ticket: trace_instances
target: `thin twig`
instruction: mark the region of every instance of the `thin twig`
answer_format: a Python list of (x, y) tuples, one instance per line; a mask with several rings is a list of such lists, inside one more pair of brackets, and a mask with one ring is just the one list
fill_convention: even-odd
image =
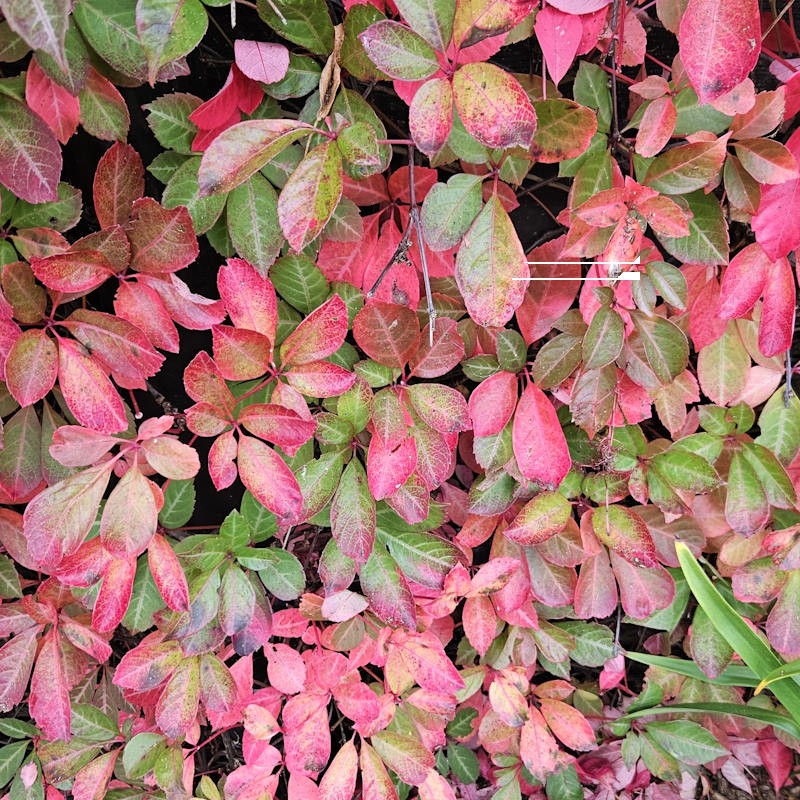
[(390, 259), (381, 271), (373, 285), (367, 293), (367, 298), (372, 298), (380, 286), (386, 275), (393, 265), (404, 260), (410, 245), (410, 237), (413, 224), (413, 219), (411, 216), (402, 237)]
[(415, 153), (413, 144), (408, 146), (409, 159), (409, 175), (410, 215), (411, 224), (416, 227), (418, 245), (420, 253), (420, 259), (426, 296), (429, 324), (429, 345), (433, 346), (434, 338), (436, 313), (433, 302), (423, 236), (420, 223), (419, 210), (416, 199), (414, 164)]
[(616, 144), (621, 137), (619, 128), (618, 113), (617, 74), (616, 73), (618, 29), (621, 0), (613, 0), (612, 13), (610, 23), (612, 33), (612, 37), (608, 55), (610, 57), (613, 70), (611, 74), (612, 84), (612, 107), (613, 129), (613, 138)]

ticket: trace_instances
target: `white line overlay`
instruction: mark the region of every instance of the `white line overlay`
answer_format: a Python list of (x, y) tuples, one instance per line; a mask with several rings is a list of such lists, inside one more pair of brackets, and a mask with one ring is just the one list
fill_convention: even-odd
[[(571, 281), (575, 280), (590, 281), (612, 281), (621, 280), (636, 281), (640, 280), (640, 273), (637, 271), (624, 271), (615, 276), (558, 277), (526, 277), (522, 278), (516, 277), (512, 280), (521, 281)], [(593, 264), (602, 265), (608, 265), (614, 267), (640, 264), (640, 256), (633, 261), (629, 262), (603, 261), (528, 261), (528, 265), (579, 265), (592, 266)]]

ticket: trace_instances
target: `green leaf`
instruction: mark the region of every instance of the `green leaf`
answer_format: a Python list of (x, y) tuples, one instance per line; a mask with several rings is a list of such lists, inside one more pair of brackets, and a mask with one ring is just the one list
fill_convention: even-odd
[[(693, 593), (716, 628), (758, 677), (762, 680), (782, 665), (781, 659), (729, 604), (717, 591), (686, 545), (676, 541), (676, 550), (681, 567)], [(800, 722), (800, 686), (792, 682), (778, 682), (772, 688), (772, 692), (789, 713), (795, 722), (795, 737), (800, 739), (800, 730), (797, 726)]]
[(586, 369), (597, 369), (614, 362), (621, 352), (625, 336), (624, 325), (622, 318), (618, 313), (608, 306), (601, 306), (594, 314), (584, 337), (582, 345), (584, 365)]
[(186, 206), (191, 216), (195, 231), (198, 235), (207, 232), (221, 216), (226, 200), (224, 195), (211, 195), (203, 197), (199, 197), (198, 172), (200, 164), (200, 157), (194, 157), (184, 161), (170, 177), (164, 190), (162, 198), (162, 205), (169, 210), (181, 205)]
[(613, 633), (604, 625), (580, 621), (566, 621), (556, 626), (574, 638), (574, 647), (570, 647), (570, 658), (579, 664), (590, 667), (601, 666), (614, 655)]
[(39, 0), (35, 3), (28, 0), (0, 0), (0, 8), (10, 28), (21, 37), (34, 50), (42, 50), (52, 57), (61, 67), (66, 68), (66, 62), (64, 49), (66, 32), (68, 27), (70, 8), (70, 0)]
[(32, 724), (13, 717), (8, 717), (0, 720), (0, 733), (12, 739), (29, 739), (40, 734), (38, 729)]
[(79, 94), (82, 127), (89, 133), (101, 139), (122, 141), (126, 139), (130, 124), (129, 112), (123, 97), (112, 83), (98, 72), (90, 70), (86, 85)]
[(262, 20), (282, 37), (318, 55), (326, 56), (333, 50), (334, 38), (333, 26), (324, 0), (257, 0), (258, 13)]
[(89, 741), (108, 742), (119, 736), (119, 729), (110, 717), (99, 709), (91, 705), (79, 703), (73, 703), (71, 709), (72, 713), (71, 724), (73, 735)]
[(148, 112), (147, 121), (150, 128), (161, 146), (167, 149), (186, 155), (192, 154), (191, 144), (197, 133), (197, 127), (189, 120), (189, 116), (201, 103), (201, 99), (191, 94), (175, 92), (163, 95), (142, 107)]
[(419, 34), (438, 51), (444, 52), (449, 44), (453, 30), (453, 22), (456, 6), (455, 0), (400, 0), (396, 4), (401, 15), (412, 29)]
[(402, 626), (412, 629), (416, 629), (416, 617), (413, 597), (406, 582), (400, 573), (396, 564), (384, 546), (379, 542), (375, 542), (370, 556), (359, 572), (361, 587), (363, 592), (370, 602), (370, 607), (380, 619), (392, 626)]
[(742, 442), (742, 454), (757, 476), (771, 505), (779, 508), (794, 509), (796, 502), (796, 493), (791, 479), (784, 468), (771, 451), (759, 444)]
[(75, 97), (85, 85), (89, 63), (89, 55), (86, 43), (79, 31), (75, 20), (72, 16), (66, 32), (64, 50), (66, 66), (62, 68), (53, 57), (42, 50), (37, 51), (36, 58), (43, 70), (59, 85), (67, 89)]
[(722, 214), (722, 209), (716, 197), (712, 194), (706, 195), (702, 190), (683, 196), (693, 216), (689, 223), (689, 234), (684, 237), (669, 237), (656, 232), (657, 237), (668, 253), (682, 262), (712, 265), (728, 264), (728, 229)]
[(328, 282), (317, 265), (309, 258), (302, 254), (284, 256), (276, 261), (270, 269), (269, 276), (279, 294), (286, 301), (304, 314), (308, 314), (322, 304), (329, 297), (330, 289)]
[(719, 485), (720, 479), (714, 468), (701, 456), (679, 448), (672, 448), (664, 452), (656, 455), (651, 462), (651, 467), (659, 472), (664, 479), (675, 489), (701, 494), (712, 490)]
[(378, 539), (383, 542), (406, 577), (423, 586), (435, 589), (442, 589), (446, 576), (459, 560), (460, 550), (446, 540), (430, 533), (420, 532), (405, 532), (401, 534), (395, 534), (377, 528)]
[(255, 173), (247, 181), (233, 189), (228, 196), (226, 211), (227, 231), (238, 254), (257, 267), (262, 274), (273, 264), (279, 253), (284, 240), (278, 220), (278, 199), (275, 191), (269, 182), (260, 173)]
[(686, 368), (688, 362), (689, 348), (686, 336), (675, 324), (660, 316), (648, 317), (641, 313), (632, 313), (631, 317), (642, 342), (648, 362), (656, 376), (663, 383), (669, 383)]
[[(258, 568), (258, 573), (266, 589), (277, 598), (284, 601), (297, 600), (305, 587), (305, 575), (302, 565), (294, 555), (284, 550), (277, 548), (265, 548), (258, 551), (262, 558), (266, 558), (266, 563)], [(244, 566), (250, 568), (240, 556), (239, 561)]]
[(612, 101), (608, 74), (599, 66), (582, 60), (579, 65), (573, 88), (574, 100), (581, 104), (597, 111), (598, 127), (600, 131), (606, 132), (610, 130), (612, 115)]
[(277, 520), (274, 514), (259, 503), (249, 491), (245, 491), (240, 508), (242, 514), (248, 522), (251, 528), (253, 541), (258, 543), (272, 537), (277, 532)]
[(566, 159), (578, 157), (587, 151), (597, 130), (597, 117), (590, 109), (567, 99), (554, 98), (534, 102), (537, 119), (536, 132), (529, 152), (539, 163), (559, 163)]
[(735, 531), (747, 535), (751, 535), (760, 529), (769, 520), (769, 502), (763, 486), (751, 464), (747, 461), (740, 450), (733, 454), (730, 464), (727, 483), (727, 492), (725, 500), (725, 516), (728, 523)]
[(790, 464), (800, 449), (800, 401), (794, 391), (790, 391), (788, 407), (785, 403), (785, 387), (781, 387), (772, 395), (763, 408), (759, 417), (759, 427), (760, 433), (755, 442), (765, 447), (773, 453), (784, 466)]
[(451, 177), (446, 184), (438, 183), (433, 186), (424, 199), (421, 214), (421, 221), (425, 240), (434, 252), (450, 249), (459, 243), (481, 209), (481, 176), (460, 173)]
[(570, 376), (580, 364), (583, 357), (582, 338), (564, 333), (554, 337), (539, 348), (533, 366), (533, 374), (535, 383), (542, 389), (550, 389), (556, 387)]
[(549, 800), (582, 800), (583, 796), (583, 790), (575, 766), (571, 764), (567, 768), (549, 775), (546, 782), (546, 795)]
[(0, 788), (6, 786), (16, 774), (25, 756), (28, 746), (31, 743), (26, 739), (24, 740), (12, 743), (0, 748)]
[(447, 735), (456, 738), (464, 738), (470, 736), (473, 731), (473, 721), (478, 715), (477, 709), (466, 707), (458, 710), (453, 720), (448, 723), (446, 729)]
[(302, 520), (310, 519), (327, 507), (339, 483), (342, 471), (343, 463), (342, 456), (338, 453), (324, 453), (318, 458), (304, 464), (296, 475), (303, 498), (303, 505), (301, 515)]
[(699, 724), (688, 720), (675, 720), (660, 722), (651, 722), (647, 724), (647, 731), (658, 744), (681, 762), (690, 765), (701, 765), (729, 753), (708, 730)]
[(250, 542), (252, 532), (247, 518), (239, 511), (233, 510), (227, 515), (222, 524), (217, 538), (221, 547), (231, 552), (236, 553), (247, 547)]
[(153, 614), (166, 606), (158, 590), (149, 569), (145, 558), (141, 558), (138, 562), (130, 601), (122, 623), (131, 633), (136, 634), (147, 630), (153, 626)]
[(652, 160), (643, 183), (666, 195), (684, 194), (701, 189), (713, 180), (719, 173), (725, 158), (726, 150), (726, 139), (714, 140), (676, 145)]
[(170, 480), (164, 491), (164, 504), (159, 514), (159, 521), (161, 525), (168, 529), (178, 528), (186, 524), (193, 514), (196, 500), (196, 493), (193, 478), (184, 480)]
[(476, 755), (473, 751), (463, 745), (455, 744), (449, 744), (447, 751), (447, 759), (452, 772), (461, 783), (468, 784), (475, 783), (480, 771), (480, 766)]
[(127, 742), (123, 751), (122, 762), (127, 778), (134, 780), (142, 777), (153, 768), (157, 759), (166, 748), (166, 738), (160, 734), (144, 732), (136, 735)]
[[(289, 67), (286, 76), (280, 81), (265, 86), (265, 90), (268, 95), (280, 101), (291, 98), (302, 97), (311, 93), (319, 86), (321, 67), (314, 59), (308, 56), (290, 53)], [(352, 12), (348, 12), (346, 20), (352, 16)]]
[(358, 563), (363, 564), (369, 556), (374, 541), (376, 521), (376, 511), (374, 498), (369, 490), (366, 473), (360, 461), (352, 458), (343, 472), (331, 506), (331, 524), (333, 536), (343, 553), (352, 558)]
[(318, 236), (329, 220), (342, 194), (343, 182), (341, 154), (333, 142), (328, 141), (313, 149), (303, 160), (284, 186), (278, 199), (278, 216), (283, 233), (293, 249), (299, 252)]
[(373, 63), (388, 76), (399, 80), (418, 81), (430, 77), (440, 68), (435, 50), (419, 35), (402, 23), (392, 20), (378, 20), (360, 34), (359, 38), (367, 54)]
[(800, 676), (800, 659), (796, 659), (773, 670), (764, 677), (757, 685), (755, 690), (755, 694), (759, 694), (768, 686), (777, 681), (792, 677)]
[(75, 226), (80, 219), (82, 208), (82, 199), (80, 190), (64, 182), (59, 182), (57, 188), (58, 199), (51, 202), (32, 204), (19, 200), (13, 207), (13, 212), (11, 216), (11, 226), (18, 228), (48, 227), (63, 233)]
[(14, 599), (22, 596), (22, 590), (19, 581), (19, 577), (14, 566), (14, 562), (5, 555), (0, 555), (0, 598), (5, 599)]

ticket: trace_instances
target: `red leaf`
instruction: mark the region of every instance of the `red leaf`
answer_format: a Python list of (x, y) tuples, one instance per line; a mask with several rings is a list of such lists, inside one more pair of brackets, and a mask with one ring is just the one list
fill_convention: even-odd
[(768, 273), (776, 269), (777, 264), (769, 259), (761, 246), (755, 243), (746, 247), (733, 257), (724, 273), (720, 288), (720, 301), (718, 314), (721, 319), (739, 318), (749, 312), (763, 292)]
[(65, 145), (77, 129), (80, 117), (79, 100), (51, 79), (41, 68), (35, 56), (29, 63), (26, 76), (25, 98), (30, 109), (36, 113), (45, 121), (61, 143)]
[(100, 537), (107, 550), (117, 558), (136, 557), (145, 550), (156, 529), (158, 511), (151, 483), (136, 467), (131, 467), (122, 477), (110, 494), (105, 504), (100, 523)]
[(185, 735), (195, 720), (198, 711), (200, 683), (198, 659), (194, 656), (181, 660), (159, 698), (155, 711), (156, 722), (160, 728), (168, 737), (176, 739)]
[(514, 454), (521, 472), (525, 478), (545, 485), (558, 486), (571, 467), (571, 460), (565, 437), (554, 408), (547, 396), (534, 383), (529, 383), (523, 392), (518, 404), (514, 417), (512, 436)]
[(256, 331), (265, 336), (270, 342), (274, 344), (277, 324), (277, 300), (274, 286), (269, 279), (259, 274), (255, 267), (244, 259), (230, 257), (219, 270), (217, 280), (218, 290), (231, 320), (236, 327)]
[(31, 556), (43, 567), (55, 567), (63, 558), (76, 550), (88, 535), (97, 515), (98, 508), (108, 482), (110, 471), (105, 465), (82, 471), (41, 492), (26, 506), (24, 514), (24, 530)]
[(289, 66), (289, 52), (285, 46), (279, 44), (240, 39), (234, 42), (235, 63), (244, 75), (253, 80), (268, 84), (280, 81), (285, 76)]
[(337, 351), (343, 343), (348, 331), (348, 315), (346, 306), (340, 296), (336, 294), (308, 315), (283, 342), (280, 349), (281, 360), (284, 366), (302, 365), (323, 359)]
[(298, 518), (302, 504), (302, 495), (294, 474), (282, 459), (270, 448), (259, 440), (249, 436), (240, 436), (238, 448), (238, 465), (240, 477), (245, 486), (261, 504), (278, 516), (280, 524), (290, 524)]
[(428, 156), (432, 157), (441, 150), (447, 141), (452, 127), (453, 101), (453, 92), (450, 80), (444, 77), (436, 77), (425, 82), (414, 94), (409, 110), (409, 128), (412, 138), (419, 149)]
[(67, 293), (86, 293), (99, 286), (114, 274), (111, 265), (103, 254), (98, 251), (75, 251), (50, 256), (43, 258), (34, 257), (30, 259), (31, 268), (35, 276), (50, 289)]
[(418, 350), (409, 361), (409, 365), (412, 375), (423, 378), (434, 378), (442, 376), (456, 367), (464, 357), (465, 350), (464, 343), (455, 321), (449, 318), (443, 317), (436, 320), (433, 339), (433, 344), (430, 344), (429, 329), (424, 329)]
[[(237, 477), (238, 471), (234, 462), (237, 455), (238, 445), (233, 431), (227, 431), (216, 439), (209, 450), (208, 463), (209, 474), (216, 489), (221, 490), (230, 486)], [(191, 424), (189, 429), (196, 430)]]
[(454, 102), (466, 130), (482, 144), (492, 148), (503, 148), (517, 146), (529, 148), (536, 130), (536, 115), (532, 104), (520, 83), (511, 74), (492, 64), (479, 62), (460, 66), (453, 78)]
[(674, 599), (675, 585), (670, 573), (662, 567), (647, 569), (634, 566), (614, 552), (610, 552), (611, 563), (619, 585), (621, 605), (625, 613), (636, 619), (642, 619), (662, 609), (667, 608)]
[(316, 429), (316, 422), (302, 418), (294, 411), (276, 404), (255, 404), (245, 408), (238, 417), (238, 423), (256, 436), (283, 447), (296, 448), (303, 444), (310, 439)]
[(115, 433), (126, 429), (128, 424), (123, 403), (108, 377), (92, 358), (87, 356), (83, 347), (77, 343), (67, 339), (60, 339), (59, 344), (59, 384), (68, 407), (80, 424), (103, 433)]
[(31, 681), (29, 707), (31, 716), (42, 731), (44, 738), (50, 740), (69, 740), (71, 735), (70, 721), (71, 711), (69, 692), (60, 650), (60, 638), (57, 629), (53, 628), (45, 636), (37, 657)]
[(214, 358), (224, 378), (232, 381), (249, 380), (262, 376), (269, 366), (271, 354), (271, 343), (265, 336), (255, 331), (223, 325), (215, 325), (212, 329)]
[(189, 611), (189, 594), (187, 582), (176, 555), (163, 536), (157, 534), (151, 538), (148, 547), (148, 564), (156, 586), (168, 607), (175, 611)]
[(89, 628), (76, 622), (62, 614), (59, 620), (59, 629), (70, 642), (76, 647), (101, 663), (107, 661), (113, 652), (111, 646), (102, 638)]
[(743, 81), (755, 66), (761, 49), (761, 30), (758, 4), (757, 0), (743, 0), (734, 4), (721, 3), (716, 0), (690, 0), (682, 17), (678, 36), (681, 60), (691, 83), (701, 103), (707, 103), (725, 94)]
[(534, 29), (542, 51), (548, 71), (553, 81), (557, 85), (569, 69), (578, 49), (583, 33), (583, 27), (580, 20), (574, 12), (566, 13), (550, 6), (546, 6), (539, 11), (536, 17)]
[(92, 625), (95, 630), (102, 633), (113, 631), (122, 621), (130, 601), (136, 569), (136, 557), (128, 558), (113, 558), (107, 566), (94, 607), (92, 617)]
[(114, 672), (113, 683), (117, 686), (139, 692), (149, 691), (161, 685), (184, 659), (181, 648), (177, 641), (172, 640), (161, 642), (142, 642), (124, 654)]
[(114, 310), (117, 316), (128, 321), (140, 329), (155, 347), (174, 353), (178, 352), (180, 343), (177, 330), (159, 294), (149, 286), (140, 281), (133, 282), (121, 281), (114, 301)]
[(289, 385), (305, 396), (319, 398), (339, 396), (349, 390), (355, 382), (356, 374), (342, 366), (326, 361), (316, 361), (297, 367), (293, 367), (285, 376)]
[(550, 729), (561, 742), (571, 749), (579, 751), (593, 749), (596, 745), (594, 731), (584, 715), (574, 707), (555, 699), (540, 698), (540, 707), (542, 714)]
[(227, 415), (231, 415), (235, 402), (234, 398), (223, 378), (217, 365), (205, 351), (201, 351), (192, 360), (185, 369), (183, 378), (186, 391), (189, 396), (197, 402), (205, 402), (219, 409)]
[(166, 209), (153, 199), (148, 197), (143, 197), (133, 202), (128, 234), (132, 249), (132, 267), (139, 272), (156, 274), (175, 272), (191, 264), (197, 257), (199, 249), (191, 217), (185, 206), (178, 206), (173, 209)]
[(22, 406), (28, 406), (40, 400), (53, 388), (58, 372), (58, 350), (52, 339), (41, 329), (34, 329), (25, 330), (16, 340), (9, 351), (5, 363), (5, 379), (8, 390), (16, 401)]
[(517, 403), (517, 378), (515, 374), (508, 372), (500, 371), (481, 382), (472, 392), (468, 402), (470, 416), (472, 420), (474, 435), (478, 437), (495, 435), (500, 433), (511, 418)]
[(40, 625), (23, 631), (0, 647), (0, 712), (5, 714), (12, 711), (21, 702), (25, 692), (36, 655), (38, 636), (42, 629)]
[(191, 292), (186, 284), (173, 274), (169, 274), (162, 279), (152, 275), (141, 275), (138, 280), (145, 283), (156, 291), (172, 319), (184, 327), (193, 330), (206, 330), (219, 323), (224, 319), (225, 314), (222, 301), (214, 301)]
[(534, 777), (539, 780), (544, 781), (549, 774), (555, 771), (557, 762), (558, 746), (555, 740), (548, 730), (541, 713), (536, 708), (529, 708), (529, 717), (525, 722), (521, 730), (520, 741), (520, 755), (524, 764)]
[(123, 225), (128, 222), (134, 202), (142, 197), (144, 190), (144, 170), (141, 158), (136, 150), (127, 143), (115, 142), (104, 154), (98, 163), (93, 182), (93, 193), (95, 213), (102, 228), (106, 228), (116, 224)]
[(420, 337), (419, 324), (416, 313), (406, 306), (379, 302), (366, 305), (356, 316), (353, 323), (353, 335), (360, 348), (372, 359), (386, 366), (397, 368), (402, 368), (417, 349)]
[(788, 778), (792, 768), (794, 759), (792, 750), (779, 740), (775, 739), (762, 739), (757, 742), (758, 753), (773, 785), (776, 795), (779, 795)]
[(617, 587), (607, 553), (603, 551), (588, 558), (583, 562), (575, 589), (574, 602), (575, 613), (581, 619), (603, 618), (612, 615), (618, 606), (618, 596)]
[(791, 345), (794, 331), (795, 299), (795, 278), (787, 257), (783, 257), (771, 264), (767, 271), (758, 341), (759, 350), (767, 357), (776, 355), (788, 349)]
[(106, 791), (110, 780), (113, 775), (113, 771), (121, 750), (117, 749), (100, 755), (78, 771), (75, 776), (74, 782), (71, 791), (73, 800), (97, 800), (107, 796)]
[(487, 596), (478, 595), (474, 597), (468, 597), (464, 604), (462, 615), (464, 634), (469, 642), (482, 658), (485, 655), (494, 640), (497, 630), (497, 617), (492, 602)]
[(380, 437), (374, 436), (370, 442), (367, 458), (367, 476), (369, 488), (375, 500), (381, 500), (398, 490), (414, 471), (417, 461), (417, 454), (415, 440), (411, 437), (406, 438), (398, 447), (392, 449), (384, 445)]

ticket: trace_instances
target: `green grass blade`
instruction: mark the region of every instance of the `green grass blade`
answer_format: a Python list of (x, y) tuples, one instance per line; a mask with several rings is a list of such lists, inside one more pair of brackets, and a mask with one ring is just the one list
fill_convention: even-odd
[[(716, 589), (685, 544), (677, 541), (676, 550), (682, 570), (694, 595), (718, 631), (751, 669), (762, 680), (784, 664), (780, 658), (726, 601)], [(793, 682), (780, 682), (771, 687), (772, 693), (785, 708), (797, 724), (800, 725), (800, 685)]]
[(697, 680), (716, 685), (755, 687), (759, 685), (759, 679), (749, 667), (736, 665), (730, 666), (715, 678), (708, 677), (693, 661), (672, 657), (626, 652), (626, 658), (649, 666), (653, 666), (666, 670)]
[(756, 688), (755, 694), (758, 694), (765, 688), (774, 682), (783, 679), (800, 675), (800, 659), (796, 659), (777, 668), (763, 678)]
[(632, 712), (619, 718), (620, 721), (650, 716), (700, 714), (720, 714), (728, 716), (736, 716), (770, 725), (774, 728), (782, 730), (800, 741), (800, 725), (793, 719), (776, 711), (747, 705), (740, 705), (732, 703), (721, 703), (709, 702), (707, 703), (686, 703), (667, 706), (659, 706)]

